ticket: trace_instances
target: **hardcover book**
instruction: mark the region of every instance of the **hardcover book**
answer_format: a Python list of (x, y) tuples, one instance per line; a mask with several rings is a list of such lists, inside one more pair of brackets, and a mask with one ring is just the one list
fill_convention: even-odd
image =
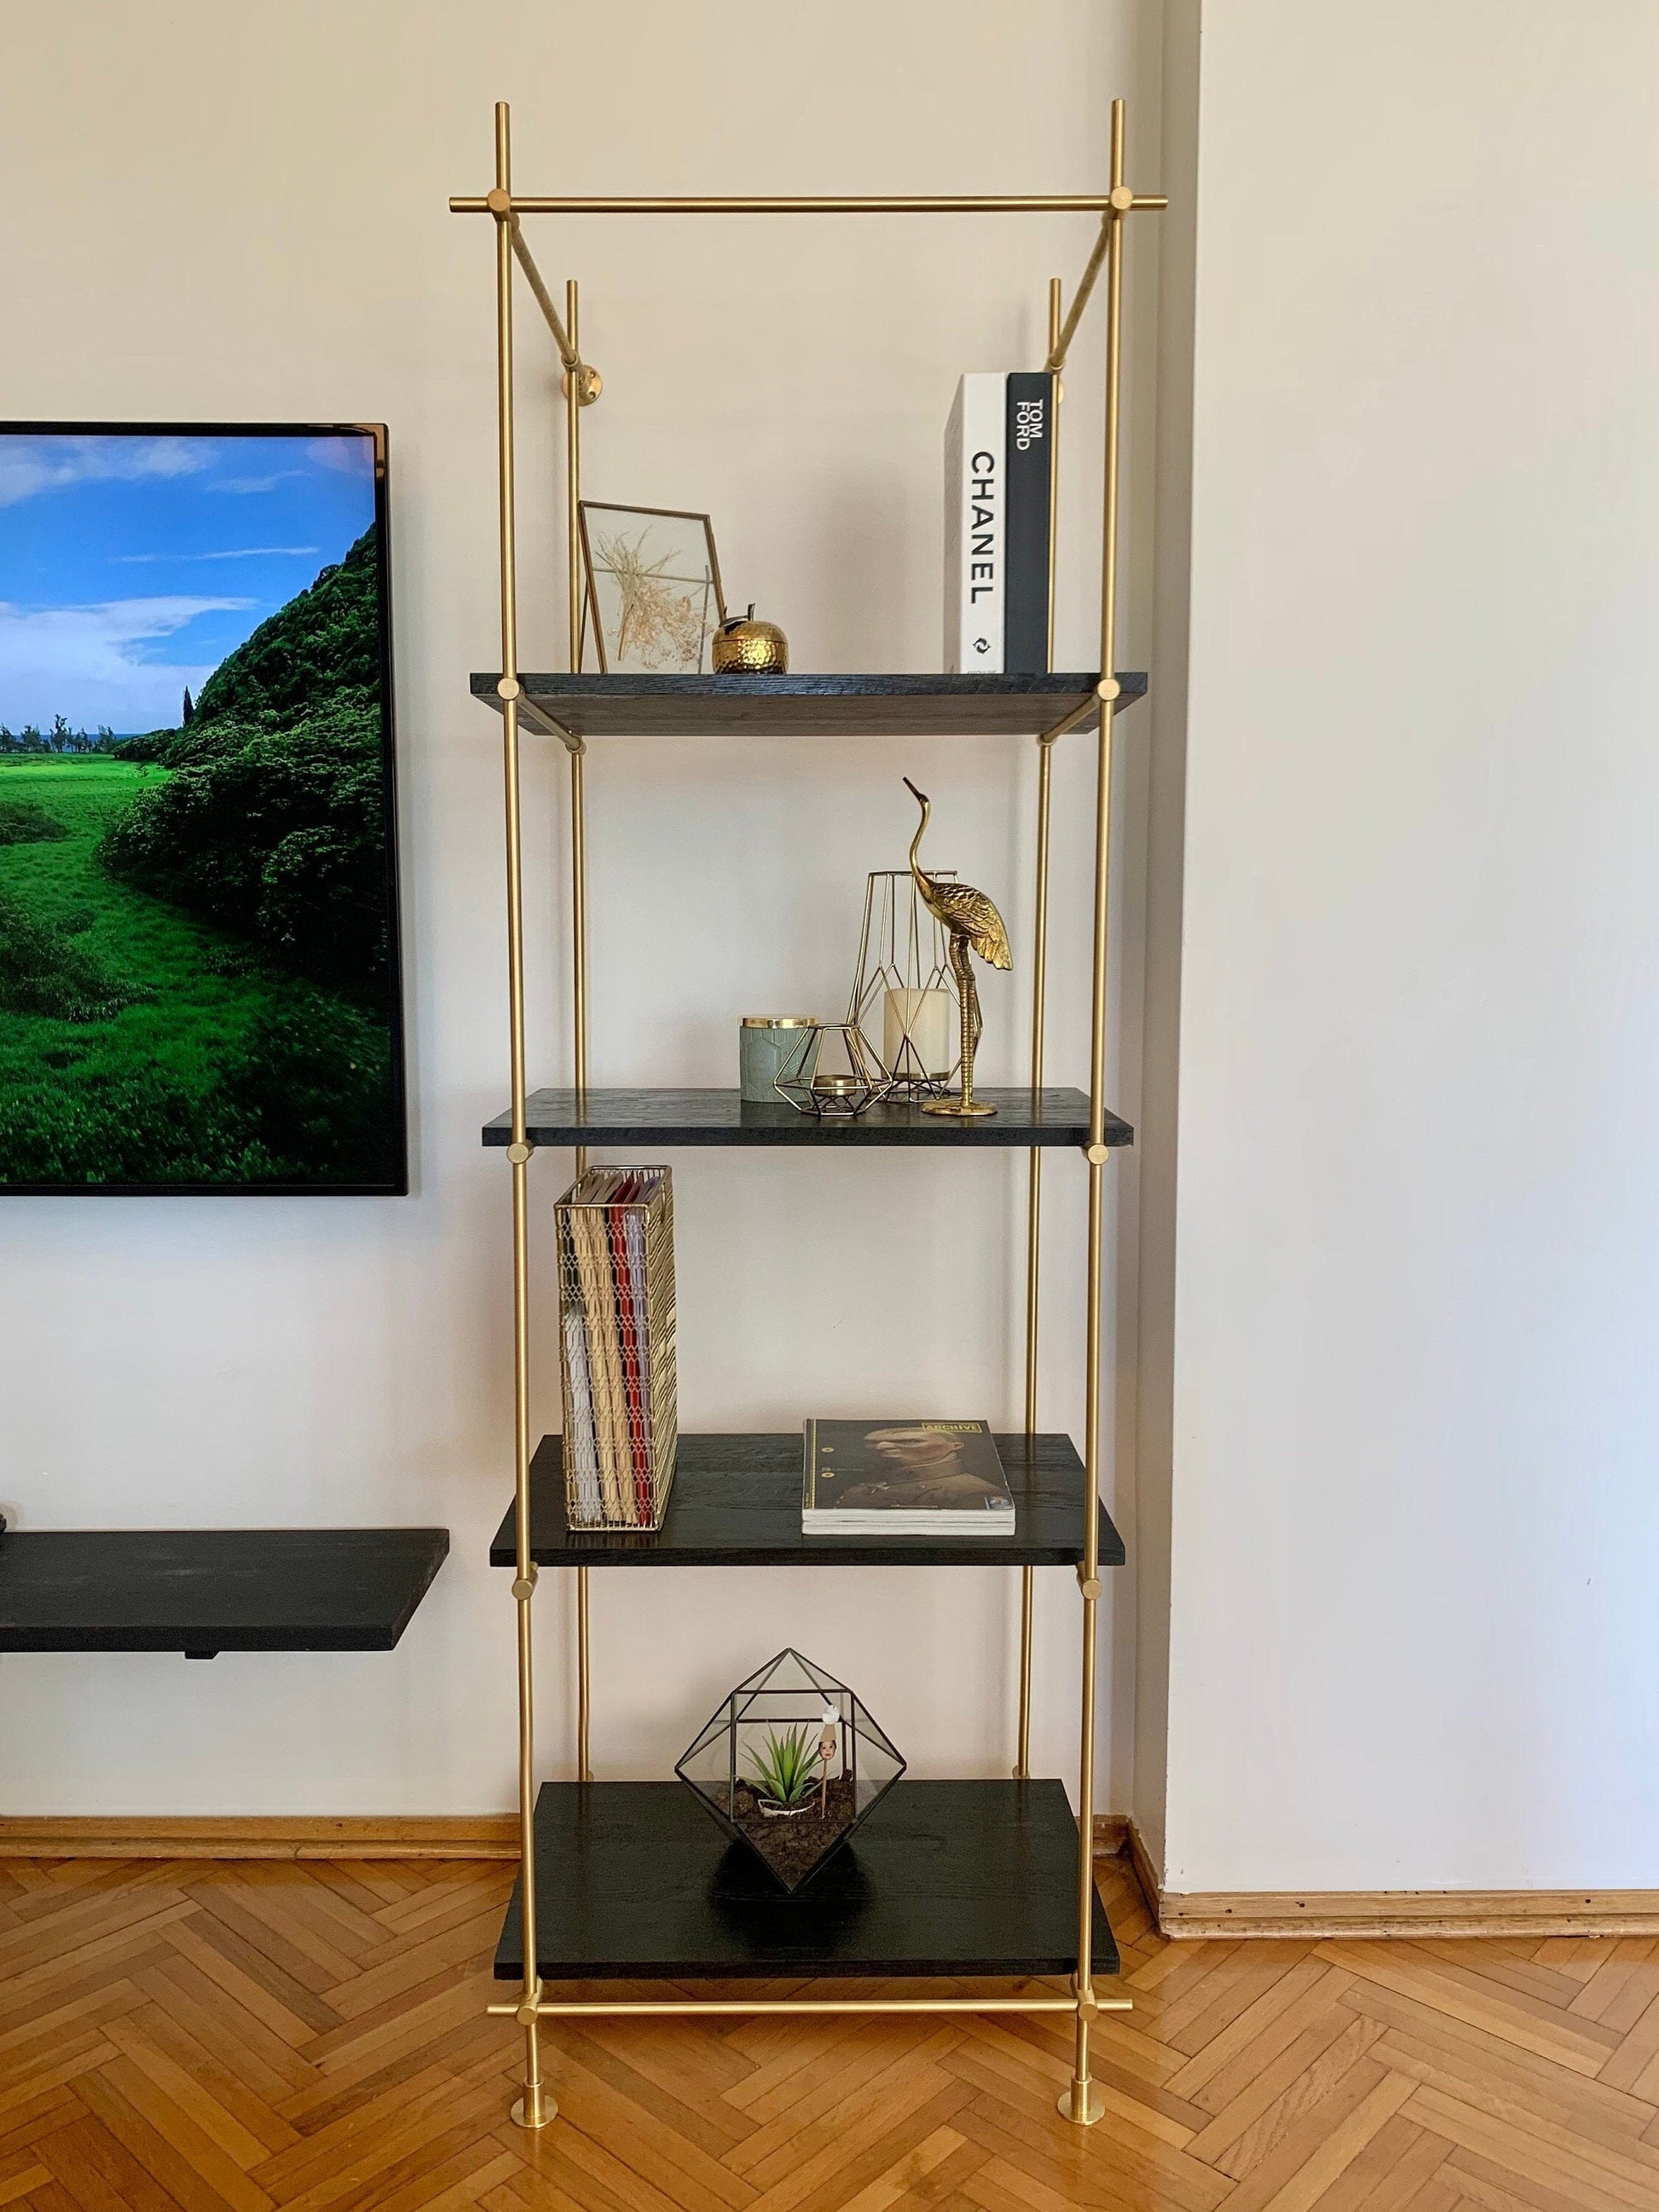
[(973, 373), (961, 377), (947, 425), (945, 444), (945, 669), (948, 672), (1002, 672), (1004, 666), (1004, 556), (1006, 492), (1006, 380), (1001, 373)]
[(808, 1420), (805, 1425), (803, 1531), (806, 1534), (1013, 1535), (1015, 1513), (1005, 1473), (986, 1420)]
[(1048, 672), (1055, 378), (1047, 372), (972, 373), (961, 377), (947, 425), (945, 446), (945, 667), (947, 672), (1039, 674)]
[(1048, 672), (1052, 568), (1050, 546), (1054, 446), (1052, 431), (1055, 379), (1048, 372), (1009, 374), (1006, 377), (1003, 669), (1006, 673), (1043, 674)]

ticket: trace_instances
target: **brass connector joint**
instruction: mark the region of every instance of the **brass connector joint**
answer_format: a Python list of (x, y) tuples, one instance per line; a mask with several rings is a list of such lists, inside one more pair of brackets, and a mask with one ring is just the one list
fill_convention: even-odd
[(526, 1140), (512, 1143), (507, 1148), (507, 1156), (510, 1164), (515, 1166), (520, 1166), (527, 1164), (533, 1155), (536, 1147)]
[(499, 220), (510, 218), (512, 212), (512, 197), (510, 191), (497, 185), (485, 195), (485, 205), (489, 211)]
[[(579, 363), (575, 368), (577, 404), (581, 407), (590, 406), (599, 399), (603, 391), (603, 381), (600, 374), (588, 363)], [(572, 371), (567, 370), (561, 379), (561, 391), (567, 398), (570, 396)]]
[(1087, 1577), (1080, 1565), (1077, 1571), (1079, 1591), (1086, 1601), (1097, 1601), (1103, 1594), (1103, 1583), (1098, 1577)]
[(515, 1578), (511, 1587), (511, 1594), (514, 1600), (520, 1602), (528, 1601), (532, 1595), (537, 1586), (537, 1573), (533, 1567), (527, 1576)]

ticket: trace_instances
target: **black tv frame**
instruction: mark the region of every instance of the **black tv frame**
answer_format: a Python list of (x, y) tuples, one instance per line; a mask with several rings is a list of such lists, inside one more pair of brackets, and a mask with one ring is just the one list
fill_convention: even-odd
[(144, 1183), (8, 1182), (0, 1176), (0, 1198), (82, 1197), (348, 1198), (407, 1196), (410, 1194), (405, 1026), (404, 997), (389, 523), (387, 427), (375, 422), (253, 422), (175, 421), (0, 420), (0, 436), (303, 437), (368, 435), (374, 440), (379, 660), (384, 816), (386, 827), (386, 924), (390, 987), (389, 1030), (396, 1162), (394, 1176), (384, 1183), (325, 1185), (279, 1182), (240, 1184), (173, 1181)]

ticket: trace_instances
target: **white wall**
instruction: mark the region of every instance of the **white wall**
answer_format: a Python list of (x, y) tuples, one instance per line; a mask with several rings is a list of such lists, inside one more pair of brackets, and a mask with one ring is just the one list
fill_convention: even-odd
[[(1157, 9), (1139, 0), (805, 8), (394, 4), (394, 0), (180, 0), (161, 11), (66, 0), (9, 21), (0, 109), (7, 416), (387, 420), (390, 428), (417, 1194), (405, 1201), (20, 1200), (0, 1211), (0, 1501), (25, 1527), (444, 1522), (453, 1556), (395, 1656), (14, 1657), (0, 1674), (0, 1810), (20, 1813), (466, 1811), (510, 1802), (513, 1608), (484, 1553), (510, 1484), (507, 1171), (476, 1133), (506, 1099), (497, 726), (465, 688), (495, 653), (490, 234), (444, 202), (489, 184), (491, 100), (514, 99), (518, 183), (539, 191), (1091, 190), (1103, 181), (1109, 98), (1131, 96), (1144, 174), (1156, 167)], [(937, 666), (941, 426), (957, 373), (1041, 356), (1048, 276), (1076, 276), (1091, 239), (1086, 218), (977, 222), (540, 226), (535, 243), (550, 280), (583, 279), (584, 333), (606, 392), (584, 421), (590, 494), (713, 509), (729, 592), (784, 621), (801, 669)], [(1032, 763), (1000, 741), (915, 745), (629, 744), (595, 749), (589, 772), (596, 1081), (729, 1081), (739, 1013), (786, 1005), (837, 1009), (850, 981), (864, 871), (900, 861), (910, 827), (902, 769), (934, 793), (934, 851), (1006, 903), (1018, 972), (987, 988), (986, 1080), (1018, 1076), (1028, 1011)], [(795, 1426), (805, 1414), (925, 1407), (1015, 1418), (1020, 1405), (1023, 1160), (891, 1155), (866, 1164), (726, 1153), (678, 1160), (683, 1419), (689, 1427)], [(1012, 1752), (1018, 1577), (990, 1571), (951, 1577), (657, 1575), (597, 1580), (595, 1765), (601, 1774), (662, 1772), (729, 1682), (790, 1639), (854, 1680), (921, 1771), (1006, 1772)], [(1051, 1076), (1085, 1076), (1091, 746), (1058, 758)], [(1100, 333), (1089, 328), (1069, 378), (1060, 658), (1093, 666)], [(565, 1080), (562, 760), (539, 751), (531, 771), (535, 1079)], [(526, 662), (559, 665), (562, 595), (552, 550), (552, 360), (524, 320)], [(1079, 1427), (1081, 1166), (1062, 1156), (1048, 1173), (1046, 1421)], [(1038, 1767), (1074, 1767), (1077, 1601), (1070, 1575), (1040, 1576)], [(569, 1771), (569, 1590), (548, 1577), (539, 1601), (544, 1763)], [(1127, 1789), (1133, 1612), (1127, 1583), (1108, 1627), (1111, 1693), (1102, 1735), (1117, 1802)], [(1150, 265), (1137, 283), (1132, 548), (1146, 541)], [(545, 1298), (538, 1321), (540, 1417), (556, 1418)], [(1132, 591), (1123, 659), (1145, 663), (1148, 613)], [(1139, 878), (1125, 868), (1132, 1032)], [(568, 1172), (556, 1154), (535, 1170), (540, 1218)], [(1114, 1502), (1133, 1534), (1127, 1455)], [(1133, 1164), (1118, 1170), (1133, 1232)], [(1117, 1099), (1136, 1112), (1132, 1055)]]
[(1175, 1362), (1166, 1883), (1172, 1890), (1659, 1885), (1659, 1414), (1652, 1320), (1659, 1296), (1659, 1034), (1656, 1031), (1659, 494), (1659, 144), (1652, 130), (1659, 15), (1627, 0), (1473, 0), (1369, 9), (1260, 0), (1206, 9), (1202, 63)]

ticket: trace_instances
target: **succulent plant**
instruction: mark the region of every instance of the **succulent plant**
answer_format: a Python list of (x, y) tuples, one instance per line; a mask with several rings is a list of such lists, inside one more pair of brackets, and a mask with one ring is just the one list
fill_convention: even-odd
[(793, 1808), (807, 1801), (818, 1779), (812, 1731), (805, 1725), (781, 1732), (769, 1731), (764, 1746), (748, 1753), (752, 1777), (762, 1795), (776, 1804)]

